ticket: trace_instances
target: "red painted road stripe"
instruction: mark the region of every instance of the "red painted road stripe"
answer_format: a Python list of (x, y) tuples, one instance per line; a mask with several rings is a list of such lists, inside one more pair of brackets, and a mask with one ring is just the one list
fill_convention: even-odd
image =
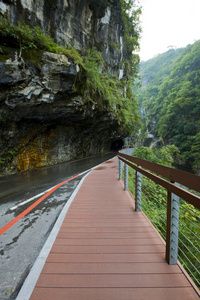
[(0, 236), (4, 233), (20, 220), (32, 210), (45, 199), (52, 193), (61, 186), (69, 181), (73, 180), (74, 179), (79, 176), (81, 175), (79, 174), (59, 184), (53, 188), (48, 192), (40, 198), (34, 203), (25, 210), (15, 218), (3, 227), (0, 230)]

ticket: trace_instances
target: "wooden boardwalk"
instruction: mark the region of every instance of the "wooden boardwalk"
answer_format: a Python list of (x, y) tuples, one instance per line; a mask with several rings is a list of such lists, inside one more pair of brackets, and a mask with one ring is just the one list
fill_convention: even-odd
[(96, 300), (124, 300), (129, 299), (134, 300), (159, 299), (181, 300), (200, 299), (178, 266), (169, 266), (165, 260), (165, 247), (156, 232), (143, 214), (134, 212), (134, 202), (129, 193), (124, 191), (122, 183), (118, 178), (117, 158), (114, 158), (91, 172), (84, 181), (70, 207), (40, 276), (30, 299), (35, 300), (49, 300), (53, 299), (64, 300)]

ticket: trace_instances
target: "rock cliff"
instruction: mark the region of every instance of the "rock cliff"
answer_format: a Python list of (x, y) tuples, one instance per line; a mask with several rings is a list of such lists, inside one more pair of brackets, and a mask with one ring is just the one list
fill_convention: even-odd
[[(87, 91), (81, 92), (85, 83), (84, 70), (72, 59), (65, 55), (36, 50), (26, 51), (21, 55), (20, 51), (10, 44), (0, 57), (0, 157), (1, 173), (6, 174), (17, 171), (24, 171), (38, 167), (49, 165), (110, 151), (112, 142), (120, 137), (118, 122), (112, 113), (104, 106), (100, 105), (96, 99), (88, 100)], [(121, 13), (121, 5), (119, 0), (108, 1), (101, 0), (97, 1), (89, 0), (45, 0), (31, 1), (23, 0), (5, 0), (0, 2), (0, 12), (9, 17), (15, 26), (21, 20), (33, 27), (38, 26), (47, 34), (51, 35), (57, 43), (64, 45), (70, 45), (81, 51), (95, 46), (97, 50), (102, 52), (102, 56), (104, 60), (104, 71), (115, 75), (119, 79), (126, 75), (124, 62), (130, 55), (124, 39), (124, 25)]]

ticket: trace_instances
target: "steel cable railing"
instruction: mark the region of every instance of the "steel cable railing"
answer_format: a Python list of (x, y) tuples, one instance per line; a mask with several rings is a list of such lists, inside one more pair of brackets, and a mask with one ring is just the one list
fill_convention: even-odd
[[(200, 252), (198, 249), (190, 239), (189, 237), (193, 235), (195, 239), (199, 241), (200, 245), (200, 239), (198, 235), (187, 226), (183, 223), (185, 222), (181, 220), (181, 217), (186, 219), (187, 223), (188, 222), (198, 230), (200, 229), (200, 227), (191, 220), (181, 212), (181, 208), (179, 211), (175, 208), (174, 208), (179, 214), (179, 220), (175, 217), (179, 223), (179, 228), (177, 228), (179, 232), (179, 236), (177, 238), (179, 243), (177, 245), (179, 250), (178, 255), (179, 260), (187, 266), (187, 270), (191, 277), (198, 286), (199, 284), (200, 273), (195, 265), (200, 265), (200, 261), (198, 258), (198, 254), (200, 257)], [(146, 179), (146, 183), (145, 188), (142, 188), (142, 209), (154, 226), (158, 231), (164, 240), (166, 241), (166, 213), (167, 209), (166, 193), (163, 192), (162, 197), (166, 197), (158, 201), (155, 196), (153, 198), (154, 187), (151, 182), (151, 180)], [(180, 228), (181, 226), (188, 232), (187, 237)], [(156, 212), (159, 206), (163, 209), (158, 214)], [(198, 217), (198, 215), (193, 212), (192, 216)], [(188, 214), (191, 211), (187, 208)], [(186, 254), (186, 250), (188, 254), (189, 252), (190, 257)], [(194, 270), (198, 274), (195, 276)], [(184, 237), (185, 243), (181, 238)], [(151, 205), (147, 204), (151, 202)], [(193, 260), (196, 263), (192, 263)], [(165, 206), (162, 204), (164, 202)]]
[(191, 272), (190, 267), (189, 269), (187, 265), (186, 265), (184, 260), (180, 257), (179, 256), (179, 260), (182, 265), (186, 270), (191, 277), (192, 279), (193, 277), (194, 282), (199, 286), (200, 286), (200, 282), (194, 274), (194, 272)]
[[(181, 251), (182, 256), (179, 255), (179, 260), (183, 261), (182, 262), (183, 267), (186, 268), (187, 268), (188, 272), (189, 272), (191, 277), (198, 286), (200, 286), (200, 280), (199, 282), (200, 273), (196, 267), (195, 267), (193, 263), (185, 254), (183, 250), (179, 248), (180, 253)], [(198, 275), (197, 277), (195, 273), (194, 270), (196, 271), (198, 274)], [(191, 265), (193, 267), (194, 271), (193, 269), (192, 271), (191, 269)], [(189, 266), (190, 264), (190, 268)]]
[[(186, 212), (189, 212), (192, 216), (193, 214), (193, 217), (197, 218), (200, 224), (200, 218), (197, 214), (196, 215), (194, 211), (193, 213), (193, 211), (188, 209), (185, 207), (182, 208), (188, 211)], [(199, 228), (200, 230), (200, 227)]]
[[(173, 197), (173, 206), (170, 212), (173, 225), (172, 234), (173, 249), (170, 255), (176, 263), (177, 258), (186, 270), (196, 285), (200, 288), (200, 201), (198, 192), (190, 193), (194, 191), (185, 186), (187, 180), (192, 187), (199, 185), (192, 182), (192, 180), (197, 178), (197, 177), (193, 177), (191, 181), (192, 183), (187, 179), (183, 178), (184, 174), (180, 173), (180, 182), (178, 178), (175, 180), (181, 184), (184, 183), (184, 190), (183, 188), (175, 187), (179, 195), (184, 196), (186, 195), (186, 199), (176, 197), (166, 188), (169, 184), (169, 189), (171, 189), (171, 184), (169, 180), (167, 184), (165, 180), (162, 187), (162, 179), (158, 178), (159, 184), (157, 182), (157, 175), (154, 181), (154, 173), (161, 175), (155, 171), (156, 169), (160, 170), (160, 165), (153, 164), (152, 171), (151, 168), (151, 163), (144, 161), (144, 165), (148, 165), (147, 169), (154, 172), (149, 174), (149, 172), (141, 168), (141, 160), (139, 160), (140, 164), (140, 169), (137, 165), (133, 167), (133, 163), (139, 163), (132, 161), (136, 158), (127, 159), (127, 155), (121, 157), (119, 153), (119, 158), (123, 160), (124, 163), (130, 166), (129, 171), (129, 176), (132, 178), (129, 181), (129, 189), (133, 195), (135, 195), (136, 202), (138, 201), (137, 196), (137, 190), (138, 186), (135, 184), (139, 171), (142, 175), (141, 194), (141, 209), (149, 219), (165, 241), (167, 246), (169, 239), (167, 229), (167, 225), (169, 214), (169, 197)], [(165, 177), (170, 179), (170, 174), (174, 172), (170, 170), (169, 174)], [(162, 178), (165, 170), (165, 166), (161, 171)], [(179, 174), (176, 169), (175, 175)], [(198, 182), (200, 182), (200, 178), (198, 176)], [(183, 190), (187, 193), (188, 194), (184, 194)], [(169, 168), (166, 167), (167, 172)]]

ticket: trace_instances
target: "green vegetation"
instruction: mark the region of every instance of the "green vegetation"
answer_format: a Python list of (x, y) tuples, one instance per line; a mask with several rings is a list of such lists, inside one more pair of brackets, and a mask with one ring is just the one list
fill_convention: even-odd
[[(105, 63), (100, 52), (99, 52), (94, 48), (86, 50), (85, 53), (81, 53), (74, 48), (69, 46), (64, 47), (64, 46), (56, 44), (51, 37), (46, 35), (39, 27), (32, 28), (25, 23), (21, 22), (16, 26), (12, 24), (8, 17), (5, 16), (0, 19), (0, 35), (2, 47), (0, 57), (4, 46), (14, 47), (19, 49), (19, 56), (27, 55), (26, 54), (29, 50), (47, 51), (65, 55), (73, 60), (81, 68), (84, 80), (81, 84), (81, 92), (77, 81), (75, 89), (80, 91), (86, 98), (95, 103), (102, 109), (106, 109), (110, 111), (120, 126), (123, 134), (128, 134), (139, 129), (139, 118), (137, 102), (131, 89), (132, 79), (137, 76), (139, 58), (137, 55), (133, 55), (130, 61), (129, 60), (124, 62), (126, 70), (126, 78), (122, 78), (120, 81), (114, 76), (104, 72)], [(138, 39), (139, 35), (135, 26), (131, 21), (139, 22), (138, 19), (139, 10), (136, 12), (132, 9), (131, 17), (126, 11), (134, 1), (122, 1), (123, 10), (123, 14), (125, 22), (126, 34), (130, 33), (130, 38), (134, 38), (129, 46), (129, 50), (132, 52), (138, 45)]]
[(124, 130), (128, 132), (137, 131), (139, 127), (139, 118), (137, 102), (133, 93), (131, 89), (130, 81), (124, 80), (119, 81), (116, 77), (111, 75), (112, 74), (107, 74), (102, 71), (104, 61), (102, 60), (101, 52), (97, 52), (95, 48), (87, 50), (86, 56), (84, 58), (84, 65), (87, 72), (87, 77), (86, 84), (89, 91), (90, 98), (91, 100), (99, 96), (103, 101), (102, 106), (107, 109), (111, 111), (116, 117), (120, 126)]
[(141, 30), (140, 25), (140, 16), (142, 12), (141, 11), (141, 7), (136, 7), (135, 2), (135, 0), (120, 0), (122, 9), (122, 15), (124, 23), (125, 29), (125, 37), (129, 52), (132, 53), (132, 51), (140, 49), (139, 48), (139, 39)]
[(14, 148), (10, 150), (1, 157), (0, 158), (0, 166), (2, 165), (6, 165), (12, 161), (14, 157), (18, 154), (18, 149), (19, 148), (15, 147)]
[(139, 103), (145, 109), (143, 130), (142, 131), (143, 139), (147, 131), (153, 134), (157, 138), (161, 138), (164, 144), (173, 144), (177, 146), (180, 151), (180, 157), (179, 164), (184, 164), (188, 169), (197, 173), (200, 168), (200, 156), (199, 152), (200, 146), (200, 122), (199, 118), (200, 114), (200, 40), (193, 44), (183, 49), (174, 50), (172, 49), (165, 53), (159, 56), (141, 64), (142, 88), (138, 91)]
[[(179, 209), (179, 260), (196, 284), (200, 287), (200, 276), (199, 271), (200, 251), (199, 253), (200, 243), (198, 233), (200, 226), (200, 211), (180, 198)], [(167, 191), (162, 187), (144, 176), (142, 176), (142, 209), (152, 223), (156, 228), (165, 241), (166, 239), (166, 221), (167, 199)], [(135, 150), (133, 156), (148, 160), (160, 164), (170, 167), (173, 165), (174, 158), (177, 154), (177, 149), (174, 145), (164, 147), (158, 150), (145, 147), (140, 148)], [(132, 194), (135, 195), (135, 171), (129, 167), (129, 188)]]
[(154, 148), (153, 149), (148, 147), (141, 147), (137, 149), (135, 149), (134, 154), (133, 156), (159, 164), (166, 166), (171, 167), (174, 161), (174, 159), (179, 153), (179, 152), (178, 148), (174, 145), (169, 145), (158, 149)]
[(30, 49), (34, 49), (51, 52), (59, 54), (63, 54), (73, 59), (75, 63), (83, 65), (83, 58), (75, 48), (71, 47), (65, 47), (54, 42), (52, 38), (44, 33), (45, 32), (38, 27), (32, 28), (28, 25), (23, 22), (19, 22), (18, 26), (13, 25), (8, 17), (4, 16), (4, 17), (0, 18), (0, 36), (2, 45), (11, 46), (15, 47), (20, 49), (19, 55), (21, 56), (23, 52), (25, 52)]

